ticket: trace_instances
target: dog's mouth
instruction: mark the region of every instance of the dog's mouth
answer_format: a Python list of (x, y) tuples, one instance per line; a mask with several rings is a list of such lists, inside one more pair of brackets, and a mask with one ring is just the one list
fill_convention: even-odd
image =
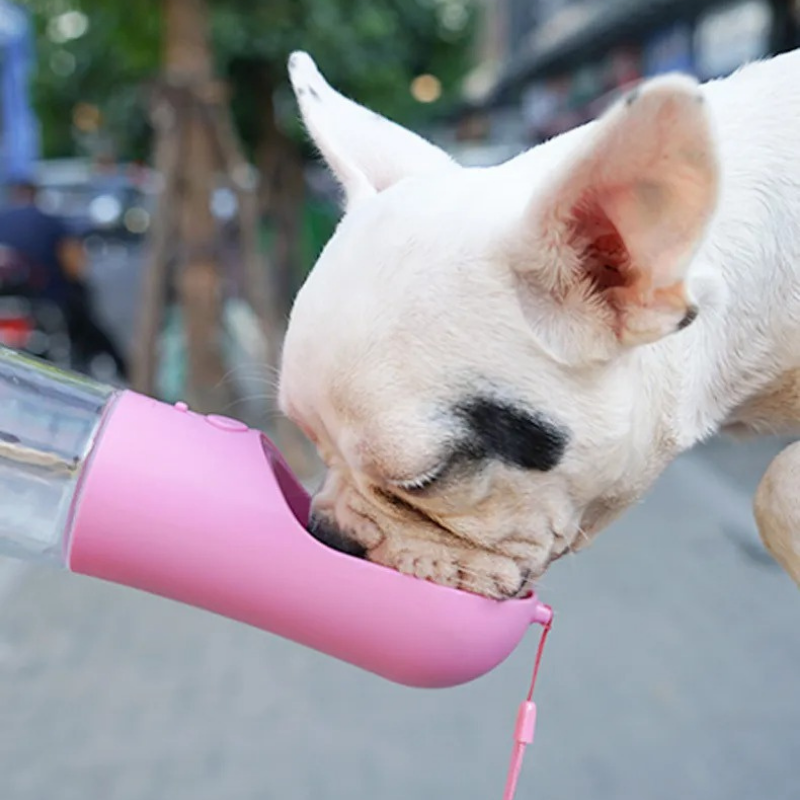
[(515, 594), (511, 595), (506, 599), (526, 599), (530, 597), (535, 593), (536, 585), (536, 580), (534, 576), (533, 570), (527, 569), (522, 569), (520, 586)]
[[(520, 539), (513, 542), (510, 551), (501, 544), (495, 548), (485, 547), (454, 536), (452, 546), (432, 538), (406, 536), (402, 530), (391, 532), (382, 526), (372, 542), (364, 540), (364, 536), (353, 532), (337, 520), (323, 513), (311, 514), (307, 527), (310, 535), (323, 545), (342, 554), (369, 561), (430, 582), (501, 600), (525, 598), (534, 592), (537, 583), (552, 564), (573, 550), (569, 536), (554, 534), (548, 543), (530, 541), (530, 550), (519, 551)], [(367, 517), (370, 521), (377, 527), (372, 517)]]
[(367, 548), (345, 533), (325, 518), (312, 515), (307, 526), (308, 532), (319, 542), (336, 551), (361, 559), (367, 558)]

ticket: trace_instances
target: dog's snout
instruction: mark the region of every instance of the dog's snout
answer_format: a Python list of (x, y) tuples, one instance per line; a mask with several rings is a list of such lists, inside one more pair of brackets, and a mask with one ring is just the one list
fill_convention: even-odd
[(323, 544), (342, 553), (360, 558), (366, 558), (366, 548), (341, 531), (332, 520), (325, 517), (313, 515), (310, 520), (307, 527), (312, 536)]

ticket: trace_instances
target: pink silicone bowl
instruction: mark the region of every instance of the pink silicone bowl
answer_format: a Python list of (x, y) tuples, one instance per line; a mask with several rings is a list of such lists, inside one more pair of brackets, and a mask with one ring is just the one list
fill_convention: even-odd
[(516, 646), (531, 623), (548, 623), (552, 611), (534, 597), (498, 602), (428, 583), (329, 549), (305, 532), (310, 500), (273, 445), (263, 435), (232, 419), (194, 414), (182, 404), (171, 406), (131, 392), (122, 392), (109, 406), (97, 441), (85, 467), (71, 521), (68, 558), (70, 570), (121, 584), (208, 610), (290, 639), (402, 684), (421, 687), (447, 687), (473, 680), (502, 662)]

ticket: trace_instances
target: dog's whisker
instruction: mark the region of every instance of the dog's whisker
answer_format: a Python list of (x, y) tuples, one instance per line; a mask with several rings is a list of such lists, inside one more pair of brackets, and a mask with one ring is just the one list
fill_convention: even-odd
[(238, 378), (243, 381), (247, 381), (248, 383), (261, 384), (268, 386), (277, 391), (278, 386), (273, 378), (266, 376), (250, 375), (252, 376), (245, 376), (239, 375)]
[(266, 363), (260, 363), (258, 364), (243, 364), (235, 365), (228, 369), (223, 375), (221, 379), (222, 383), (235, 377), (245, 379), (260, 379), (277, 382), (280, 376), (280, 369)]
[[(585, 544), (591, 544), (591, 538), (581, 526), (576, 526), (577, 534), (578, 534), (576, 538), (582, 538)], [(573, 539), (568, 548), (570, 553), (575, 554), (577, 551), (576, 547), (576, 543)]]
[[(257, 396), (255, 397), (245, 397), (232, 400), (221, 408), (221, 414), (235, 413), (237, 409), (251, 402), (262, 399), (263, 398)], [(265, 411), (264, 416), (267, 418), (273, 418), (275, 415)]]
[(221, 379), (221, 383), (236, 377), (246, 377), (250, 375), (254, 377), (261, 376), (268, 378), (273, 376), (269, 374), (272, 368), (267, 365), (254, 365), (243, 364), (233, 366), (225, 371)]

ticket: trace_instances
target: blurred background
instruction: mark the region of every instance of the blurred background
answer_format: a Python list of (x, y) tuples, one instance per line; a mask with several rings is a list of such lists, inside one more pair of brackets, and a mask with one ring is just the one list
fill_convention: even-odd
[[(795, 47), (800, 5), (794, 0), (172, 0), (103, 0), (0, 0), (0, 342), (154, 396), (245, 419), (272, 434), (304, 477), (312, 481), (317, 465), (301, 439), (274, 411), (274, 368), (292, 298), (339, 218), (338, 191), (301, 134), (284, 67), (291, 50), (308, 49), (332, 83), (352, 97), (428, 136), (468, 164), (491, 165), (596, 115), (612, 94), (642, 77), (679, 69), (706, 79), (727, 75), (748, 61)], [(405, 689), (235, 623), (127, 590), (0, 559), (0, 799), (11, 800), (173, 800), (372, 797), (387, 800), (457, 796), (466, 800), (501, 796), (516, 707), (526, 688), (536, 636), (495, 672), (470, 686), (435, 693)], [(552, 800), (674, 800), (797, 800), (800, 744), (800, 612), (796, 589), (761, 548), (749, 502), (763, 469), (785, 442), (771, 439), (739, 444), (716, 438), (675, 462), (648, 498), (579, 558), (559, 561), (540, 588), (558, 614), (538, 689), (540, 731), (521, 778), (519, 796)]]

